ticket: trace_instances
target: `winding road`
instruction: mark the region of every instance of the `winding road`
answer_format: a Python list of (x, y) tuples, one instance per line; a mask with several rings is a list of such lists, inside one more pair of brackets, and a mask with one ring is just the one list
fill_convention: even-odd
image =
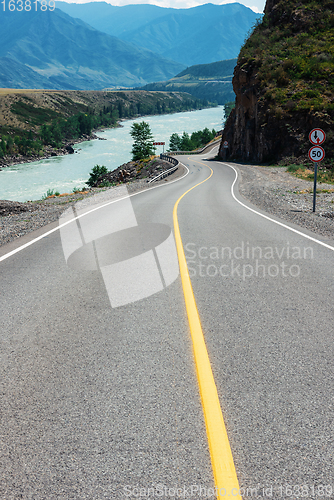
[[(237, 166), (213, 161), (216, 150), (198, 155), (178, 157), (188, 170), (182, 178), (129, 196), (125, 187), (113, 189), (68, 210), (58, 223), (30, 236), (24, 248), (21, 241), (1, 249), (0, 266), (2, 288), (1, 313), (1, 426), (0, 499), (60, 499), (193, 498), (236, 498), (329, 498), (334, 496), (333, 368), (333, 271), (334, 243), (262, 212), (240, 197), (237, 188)], [(205, 346), (191, 329), (197, 310)], [(210, 414), (218, 400), (223, 422), (221, 435), (220, 420)], [(201, 373), (201, 355), (206, 348), (210, 365)], [(182, 250), (186, 258), (192, 290), (182, 263)], [(193, 309), (184, 302), (193, 293)]]

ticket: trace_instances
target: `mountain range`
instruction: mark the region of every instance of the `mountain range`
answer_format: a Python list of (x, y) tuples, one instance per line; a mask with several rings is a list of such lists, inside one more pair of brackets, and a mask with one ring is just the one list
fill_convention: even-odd
[[(7, 12), (1, 12), (0, 57), (7, 57), (7, 65), (1, 70), (12, 73), (13, 69), (9, 63), (8, 58), (38, 73), (40, 77), (48, 78), (49, 83), (48, 88), (81, 89), (91, 89), (109, 87), (117, 85), (132, 86), (163, 78), (173, 76), (184, 67), (180, 64), (165, 59), (143, 48), (134, 46), (117, 38), (101, 32), (95, 29), (78, 19), (74, 19), (58, 9), (53, 11)], [(18, 64), (13, 65), (14, 69), (18, 70)], [(26, 76), (30, 77), (31, 71)]]
[(189, 9), (168, 9), (150, 5), (138, 5), (115, 7), (104, 2), (91, 2), (87, 4), (68, 4), (64, 2), (56, 2), (61, 9), (41, 11), (0, 11), (0, 87), (9, 88), (94, 89), (141, 86), (151, 82), (168, 80), (190, 65), (200, 62), (209, 62), (236, 56), (249, 30), (259, 16), (249, 9), (239, 4), (231, 4), (220, 6), (209, 4)]
[(237, 57), (240, 49), (244, 42), (248, 32), (261, 16), (245, 6), (238, 3), (221, 5), (208, 4), (186, 9), (164, 8), (153, 5), (129, 5), (121, 7), (113, 6), (105, 2), (91, 2), (84, 4), (67, 3), (62, 1), (57, 1), (57, 7), (73, 17), (81, 19), (95, 28), (125, 41), (152, 51), (163, 57), (173, 60), (187, 66), (208, 63)]

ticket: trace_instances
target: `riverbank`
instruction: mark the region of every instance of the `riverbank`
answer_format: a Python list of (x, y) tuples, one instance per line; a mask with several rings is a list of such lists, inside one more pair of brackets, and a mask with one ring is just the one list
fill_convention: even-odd
[[(150, 126), (155, 141), (162, 142), (168, 147), (171, 135), (175, 133), (182, 135), (184, 131), (190, 135), (196, 130), (201, 130), (205, 127), (217, 130), (221, 128), (221, 124), (224, 114), (224, 110), (221, 106), (194, 111), (147, 116), (131, 120), (122, 120), (120, 127), (101, 129), (95, 134), (107, 140), (96, 140), (86, 141), (73, 147), (78, 153), (41, 160), (25, 164), (12, 166), (4, 169), (0, 172), (0, 199), (24, 202), (34, 200), (38, 200), (50, 189), (61, 193), (72, 192), (74, 188), (81, 188), (89, 178), (92, 170), (96, 165), (103, 166), (112, 171), (130, 160), (132, 156), (131, 152), (133, 145), (133, 140), (130, 134), (133, 123), (140, 123), (144, 119)], [(163, 151), (163, 146), (157, 146), (157, 154)]]
[(71, 154), (79, 153), (72, 147), (83, 142), (93, 140), (106, 140), (98, 136), (94, 133), (99, 131), (97, 130), (89, 135), (85, 135), (77, 139), (70, 140), (64, 142), (61, 148), (58, 148), (50, 146), (45, 146), (43, 155), (32, 154), (30, 155), (6, 155), (2, 158), (0, 158), (0, 171), (4, 168), (9, 167), (12, 165), (17, 165), (21, 164), (30, 163), (41, 160), (59, 156), (63, 156)]
[[(74, 153), (73, 145), (86, 141), (99, 138), (96, 134), (102, 130), (119, 127), (121, 122), (126, 119), (203, 109), (210, 107), (209, 103), (205, 103), (189, 94), (172, 92), (152, 92), (140, 90), (106, 91), (66, 91), (28, 90), (6, 91), (0, 88), (0, 169), (13, 165), (32, 162), (56, 156), (60, 156)], [(44, 124), (49, 128), (48, 132), (41, 135)], [(54, 148), (53, 143), (62, 144)], [(74, 136), (81, 134), (79, 138)], [(77, 121), (72, 121), (79, 117)]]
[(137, 180), (146, 179), (147, 182), (152, 180), (161, 174), (171, 169), (174, 165), (157, 157), (153, 157), (147, 159), (132, 161), (123, 164), (119, 167), (103, 175), (96, 180), (93, 187), (103, 187), (106, 185), (115, 185), (119, 183), (125, 184), (132, 183)]
[[(246, 199), (259, 208), (284, 220), (291, 222), (320, 236), (334, 239), (334, 185), (318, 184), (318, 190), (316, 212), (312, 213), (312, 182), (296, 178), (287, 172), (285, 167), (264, 167), (244, 165), (235, 165), (239, 173), (239, 193)], [(23, 203), (4, 201), (0, 201), (0, 246), (15, 240), (20, 237), (59, 219), (62, 212), (68, 207), (85, 198), (105, 190), (114, 188), (94, 188), (82, 193), (74, 193), (35, 202)], [(152, 187), (145, 178), (127, 183), (128, 193), (132, 193)], [(154, 182), (154, 186), (172, 181), (184, 175), (185, 171), (184, 167), (179, 166), (178, 170), (168, 177), (158, 182)]]

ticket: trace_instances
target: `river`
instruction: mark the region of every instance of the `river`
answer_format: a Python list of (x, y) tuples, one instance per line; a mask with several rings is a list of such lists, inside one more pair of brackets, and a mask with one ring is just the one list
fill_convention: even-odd
[[(122, 127), (109, 129), (97, 132), (98, 136), (107, 140), (95, 140), (79, 143), (74, 148), (75, 154), (49, 158), (34, 162), (9, 166), (0, 171), (0, 199), (17, 201), (38, 200), (50, 189), (61, 193), (72, 192), (74, 188), (82, 188), (89, 177), (89, 173), (96, 164), (105, 165), (109, 170), (113, 170), (122, 164), (131, 160), (131, 152), (133, 141), (130, 135), (131, 124), (145, 120), (149, 124), (156, 142), (165, 142), (168, 148), (170, 135), (175, 132), (181, 135), (184, 131), (190, 134), (195, 131), (204, 129), (206, 126), (210, 129), (221, 130), (224, 122), (224, 106), (217, 107), (195, 111), (178, 113), (166, 115), (148, 116), (122, 122)], [(156, 155), (163, 151), (163, 146), (157, 146)]]

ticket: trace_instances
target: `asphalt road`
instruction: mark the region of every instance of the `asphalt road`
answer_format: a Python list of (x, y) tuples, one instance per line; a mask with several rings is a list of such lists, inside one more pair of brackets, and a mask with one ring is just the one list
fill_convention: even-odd
[(190, 172), (180, 180), (129, 197), (123, 189), (77, 207), (75, 213), (67, 213), (60, 221), (60, 229), (0, 262), (2, 291), (1, 310), (1, 472), (0, 495), (1, 499), (119, 499), (145, 497), (158, 498), (207, 498), (214, 484), (202, 408), (196, 377), (191, 340), (174, 245), (172, 212), (177, 199), (188, 189), (214, 174), (179, 201), (178, 218), (190, 275), (240, 485), (244, 498), (330, 498), (333, 494), (333, 250), (275, 223), (240, 205), (230, 192), (236, 173), (229, 165), (210, 161), (204, 156), (181, 157)]

